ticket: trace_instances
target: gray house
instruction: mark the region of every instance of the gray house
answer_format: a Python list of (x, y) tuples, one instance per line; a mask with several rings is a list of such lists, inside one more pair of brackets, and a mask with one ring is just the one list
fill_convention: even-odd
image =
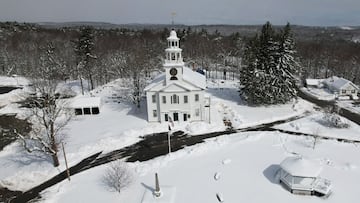
[(359, 87), (354, 84), (350, 81), (340, 77), (333, 76), (324, 80), (323, 82), (327, 88), (339, 97), (345, 96), (349, 96), (353, 99), (358, 99), (357, 95), (359, 91)]

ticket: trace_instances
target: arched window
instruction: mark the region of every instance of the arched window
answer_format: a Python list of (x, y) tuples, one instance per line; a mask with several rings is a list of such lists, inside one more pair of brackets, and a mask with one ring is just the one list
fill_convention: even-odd
[(171, 95), (171, 103), (174, 104), (178, 104), (179, 102), (179, 95), (178, 97), (175, 93), (172, 97)]

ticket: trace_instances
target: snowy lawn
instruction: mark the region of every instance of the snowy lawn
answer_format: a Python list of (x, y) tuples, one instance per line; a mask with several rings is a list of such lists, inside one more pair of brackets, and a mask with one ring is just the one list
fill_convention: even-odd
[(312, 115), (298, 120), (283, 124), (277, 126), (274, 128), (280, 129), (297, 132), (299, 132), (317, 135), (327, 137), (345, 139), (355, 140), (360, 141), (360, 126), (353, 122), (345, 118), (341, 118), (348, 124), (349, 124), (349, 128), (338, 128), (330, 127), (326, 120), (324, 120), (324, 114), (320, 112)]
[[(121, 81), (117, 80), (94, 90), (89, 94), (102, 97), (103, 102), (103, 106), (99, 115), (89, 116), (76, 116), (69, 124), (66, 128), (65, 148), (70, 167), (84, 158), (94, 153), (101, 151), (106, 152), (124, 147), (130, 145), (139, 141), (141, 136), (157, 132), (163, 132), (168, 130), (167, 124), (149, 123), (146, 120), (146, 109), (142, 108), (138, 109), (121, 98), (126, 91)], [(222, 84), (220, 81), (210, 82), (207, 92), (211, 97), (211, 123), (202, 122), (182, 123), (175, 123), (175, 130), (182, 130), (191, 135), (226, 130), (222, 120), (225, 117), (231, 120), (235, 128), (244, 127), (287, 118), (302, 114), (306, 111), (312, 110), (312, 106), (303, 100), (299, 100), (295, 103), (281, 105), (262, 107), (250, 107), (240, 100), (236, 81), (226, 81)], [(54, 168), (51, 163), (50, 159), (31, 155), (24, 151), (18, 143), (13, 143), (6, 147), (0, 153), (0, 183), (9, 188), (15, 190), (26, 190), (41, 183), (65, 169), (64, 159), (61, 150), (59, 154), (60, 162), (60, 168)], [(17, 112), (25, 118), (26, 114), (22, 115), (22, 110), (17, 105), (11, 104), (0, 110), (6, 110), (6, 113), (13, 112)], [(72, 91), (78, 89), (71, 86)], [(77, 84), (75, 81), (69, 85)], [(146, 106), (143, 102), (142, 107)]]
[(220, 120), (223, 118), (229, 119), (231, 121), (234, 128), (242, 128), (260, 124), (272, 122), (277, 120), (286, 119), (290, 117), (300, 115), (307, 111), (312, 111), (313, 105), (305, 100), (299, 99), (296, 101), (290, 102), (287, 104), (280, 105), (262, 106), (252, 107), (250, 106), (240, 99), (239, 94), (238, 82), (232, 81), (227, 81), (216, 80), (208, 82), (208, 87), (207, 92), (211, 97), (211, 103), (213, 110), (217, 110), (216, 112), (212, 113), (212, 117), (215, 117)]
[[(275, 132), (252, 132), (224, 136), (209, 140), (205, 143), (190, 147), (156, 159), (145, 162), (129, 164), (134, 174), (134, 182), (121, 193), (109, 192), (100, 180), (107, 166), (101, 166), (74, 176), (70, 182), (66, 180), (42, 193), (46, 202), (114, 202), (141, 203), (145, 193), (154, 189), (154, 173), (159, 172), (160, 185), (166, 188), (172, 187), (176, 188), (175, 203), (218, 202), (216, 195), (221, 196), (225, 202), (280, 202), (284, 203), (291, 202), (358, 202), (358, 181), (360, 177), (360, 158), (360, 147), (352, 144), (339, 143), (335, 141), (323, 140), (312, 150), (311, 145), (311, 140), (305, 137), (292, 136)], [(291, 156), (289, 152), (295, 152), (316, 160), (325, 167), (321, 176), (332, 181), (333, 187), (333, 192), (327, 200), (313, 196), (293, 195), (278, 184), (276, 173), (282, 160), (287, 156)]]

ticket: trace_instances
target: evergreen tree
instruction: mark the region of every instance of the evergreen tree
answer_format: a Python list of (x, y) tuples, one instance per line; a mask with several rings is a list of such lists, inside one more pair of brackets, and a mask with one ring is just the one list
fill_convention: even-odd
[(279, 87), (282, 92), (283, 96), (282, 98), (282, 102), (286, 102), (290, 98), (295, 97), (297, 93), (296, 88), (296, 80), (294, 74), (301, 72), (296, 69), (301, 68), (295, 59), (296, 50), (295, 52), (295, 45), (291, 31), (290, 25), (291, 24), (287, 23), (282, 32), (280, 38), (279, 52), (278, 65), (279, 67), (277, 75), (279, 76), (281, 84)]
[(284, 103), (296, 96), (295, 83), (294, 75), (296, 64), (294, 57), (294, 43), (290, 31), (290, 25), (287, 25), (281, 33), (277, 35), (268, 21), (262, 28), (260, 36), (256, 36), (250, 40), (246, 47), (244, 57), (247, 67), (241, 70), (240, 78), (242, 95), (248, 102), (255, 105)]
[(84, 90), (82, 78), (84, 73), (90, 83), (90, 89), (94, 89), (93, 74), (93, 60), (97, 58), (94, 53), (94, 49), (95, 47), (93, 29), (92, 27), (87, 26), (81, 28), (80, 31), (81, 32), (80, 36), (77, 41), (75, 48), (75, 52), (77, 57), (77, 67), (78, 75), (80, 80), (82, 91), (83, 95), (84, 94)]

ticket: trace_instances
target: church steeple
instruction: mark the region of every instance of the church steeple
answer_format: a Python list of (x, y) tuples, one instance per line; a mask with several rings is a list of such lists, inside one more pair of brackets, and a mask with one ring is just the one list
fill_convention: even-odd
[(177, 81), (182, 80), (183, 68), (184, 64), (182, 56), (182, 50), (179, 46), (179, 40), (180, 40), (177, 36), (175, 30), (171, 30), (170, 35), (167, 39), (168, 46), (165, 50), (166, 54), (166, 57), (164, 65), (166, 76), (166, 84), (168, 84)]
[(183, 65), (183, 61), (181, 51), (182, 53), (182, 49), (179, 46), (179, 41), (180, 39), (178, 38), (176, 33), (175, 30), (171, 30), (170, 35), (167, 39), (168, 45), (167, 49), (165, 50), (166, 54), (165, 66), (168, 65)]

